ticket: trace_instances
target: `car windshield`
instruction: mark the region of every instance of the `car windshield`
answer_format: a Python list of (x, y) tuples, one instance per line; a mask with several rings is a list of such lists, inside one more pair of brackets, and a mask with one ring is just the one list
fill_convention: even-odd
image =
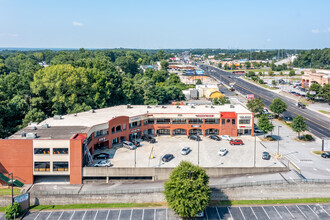
[(226, 149), (220, 149), (221, 153), (222, 152), (226, 151)]

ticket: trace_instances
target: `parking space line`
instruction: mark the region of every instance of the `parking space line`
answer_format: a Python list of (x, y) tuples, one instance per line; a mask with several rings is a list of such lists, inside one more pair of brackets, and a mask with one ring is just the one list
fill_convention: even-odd
[(132, 216), (134, 209), (132, 209), (130, 215), (130, 220), (132, 219)]
[(295, 218), (293, 215), (286, 206), (284, 206), (290, 214), (292, 217), (293, 218)]
[(119, 211), (118, 220), (120, 219), (121, 212), (121, 208)]
[(233, 218), (229, 208), (227, 206), (227, 209), (231, 217), (232, 220)]
[(154, 209), (154, 220), (156, 220), (156, 209)]
[(219, 219), (221, 219), (220, 215), (216, 206), (215, 208), (217, 212), (217, 216), (218, 214)]
[(63, 210), (61, 214), (58, 219), (59, 220), (60, 219), (64, 212)]
[(144, 210), (146, 209), (143, 209), (142, 218), (142, 220), (144, 219)]
[(166, 207), (166, 212), (165, 210), (166, 214), (165, 218), (166, 216), (166, 220), (168, 219), (168, 212), (167, 214), (168, 210)]
[(302, 212), (300, 208), (296, 205), (296, 206), (298, 209), (303, 215), (306, 219), (308, 219), (306, 215)]
[(85, 211), (83, 216), (82, 218), (83, 220), (85, 216), (87, 211)]
[(329, 217), (330, 215), (323, 207), (324, 206), (320, 206)]
[(52, 212), (50, 212), (50, 213), (46, 219), (46, 220), (51, 216)]
[(96, 217), (98, 213), (98, 209), (95, 215), (94, 220), (96, 220)]
[(256, 218), (257, 220), (258, 218), (255, 213), (251, 206), (250, 205), (250, 209), (251, 209), (253, 213)]
[[(73, 217), (75, 213), (75, 211), (74, 211), (70, 219), (71, 220), (72, 220)], [(85, 210), (85, 212), (86, 212), (86, 211)]]
[(110, 211), (109, 209), (106, 217), (106, 220), (107, 220), (110, 213)]
[(311, 209), (314, 214), (319, 218), (319, 217), (315, 211), (308, 205), (306, 205), (310, 208), (308, 209)]
[(40, 212), (39, 210), (38, 215), (33, 219), (36, 220), (37, 219), (40, 213)]
[(280, 217), (282, 219), (283, 219), (279, 212), (278, 211), (275, 206), (272, 206)]
[(240, 207), (239, 208), (239, 209), (244, 219), (245, 220), (246, 220), (246, 219)]
[(270, 218), (268, 214), (262, 205), (262, 208), (267, 216), (268, 218), (269, 220)]

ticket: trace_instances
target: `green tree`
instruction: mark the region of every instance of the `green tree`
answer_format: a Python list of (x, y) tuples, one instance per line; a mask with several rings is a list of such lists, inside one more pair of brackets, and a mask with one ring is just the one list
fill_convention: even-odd
[(259, 72), (258, 76), (259, 74), (259, 76), (263, 76), (263, 72)]
[(330, 84), (327, 84), (322, 87), (322, 93), (321, 91), (323, 98), (324, 96), (325, 101), (330, 101)]
[(275, 98), (269, 107), (270, 107), (270, 110), (276, 114), (278, 117), (278, 115), (283, 113), (287, 108), (287, 104), (280, 98)]
[(274, 76), (275, 75), (273, 71), (269, 71), (268, 74), (270, 76)]
[(295, 75), (295, 71), (294, 70), (290, 70), (289, 72), (289, 76), (294, 76)]
[(221, 97), (219, 98), (215, 98), (212, 100), (212, 104), (215, 105), (219, 105), (230, 104), (230, 102), (227, 98), (226, 100), (226, 97)]
[(202, 84), (202, 81), (199, 79), (196, 80), (196, 85), (198, 85)]
[(163, 70), (167, 70), (169, 65), (168, 61), (164, 60), (162, 60), (161, 63), (161, 69)]
[(45, 118), (46, 120), (46, 116), (44, 112), (35, 108), (32, 109), (25, 115), (23, 121), (23, 125), (21, 126), (25, 127), (27, 126), (29, 122), (38, 122), (38, 123), (44, 120)]
[[(322, 90), (322, 86), (316, 83), (313, 83), (309, 88), (308, 92), (307, 92), (306, 96), (313, 99), (321, 95)], [(312, 94), (310, 93), (313, 92)]]
[(5, 217), (7, 220), (18, 219), (16, 218), (20, 215), (21, 211), (21, 208), (19, 204), (20, 203), (15, 202), (14, 203), (7, 206), (5, 210)]
[(281, 77), (283, 74), (282, 70), (280, 73)]
[(247, 69), (249, 69), (251, 67), (251, 63), (248, 61), (247, 61), (244, 63), (244, 67)]
[(211, 191), (209, 185), (209, 178), (203, 168), (196, 166), (189, 162), (185, 161), (181, 161), (181, 163), (171, 172), (169, 180), (165, 184), (164, 190), (165, 198), (167, 202), (169, 207), (174, 211), (181, 217), (186, 218), (194, 217), (200, 212), (205, 210), (208, 205), (210, 200)]
[(133, 56), (127, 55), (129, 56), (123, 56), (118, 58), (115, 63), (116, 63), (116, 65), (120, 67), (126, 74), (132, 77), (139, 72), (138, 68), (138, 64), (137, 63), (134, 59)]
[(276, 80), (272, 80), (272, 85), (275, 86), (277, 85)]
[(304, 118), (302, 116), (298, 115), (293, 119), (293, 120), (291, 124), (291, 126), (294, 131), (298, 133), (298, 138), (300, 137), (300, 133), (306, 131), (308, 127), (306, 123)]
[(258, 120), (258, 127), (262, 132), (266, 134), (267, 132), (268, 134), (268, 132), (273, 130), (274, 126), (270, 120), (269, 119), (267, 114), (262, 114), (260, 118)]
[(264, 110), (264, 105), (263, 101), (259, 98), (255, 98), (255, 99), (248, 100), (247, 105), (248, 109), (254, 113), (259, 115), (262, 114), (263, 108)]

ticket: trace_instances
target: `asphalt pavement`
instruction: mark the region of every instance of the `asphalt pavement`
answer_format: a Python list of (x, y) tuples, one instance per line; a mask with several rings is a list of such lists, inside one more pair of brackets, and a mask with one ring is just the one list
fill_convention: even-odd
[[(197, 219), (214, 220), (230, 219), (233, 220), (245, 220), (268, 219), (272, 220), (291, 219), (317, 219), (330, 220), (330, 205), (320, 204), (291, 204), (289, 205), (280, 205), (258, 206), (226, 206), (208, 207), (204, 213), (204, 217)], [(153, 209), (149, 208), (147, 209), (121, 209), (83, 210), (51, 211), (40, 211), (28, 213), (24, 218), (24, 220), (70, 220), (77, 219), (82, 220), (87, 219), (96, 220), (108, 220), (112, 219), (121, 220), (171, 220), (180, 219), (169, 208), (157, 208)], [(0, 220), (5, 218), (0, 216)]]
[(279, 94), (277, 94), (261, 87), (259, 87), (239, 78), (235, 74), (223, 71), (218, 68), (210, 66), (202, 65), (200, 67), (204, 70), (205, 74), (212, 76), (221, 81), (227, 85), (234, 84), (234, 89), (244, 95), (250, 94), (254, 94), (256, 98), (259, 97), (263, 100), (266, 107), (268, 107), (272, 103), (273, 99), (278, 97), (287, 103), (288, 107), (287, 111), (284, 114), (284, 116), (288, 116), (295, 117), (296, 115), (300, 115), (304, 117), (309, 127), (309, 131), (319, 138), (330, 137), (330, 122), (328, 118), (314, 111), (309, 110), (308, 107), (305, 109), (301, 109), (296, 106), (296, 102)]

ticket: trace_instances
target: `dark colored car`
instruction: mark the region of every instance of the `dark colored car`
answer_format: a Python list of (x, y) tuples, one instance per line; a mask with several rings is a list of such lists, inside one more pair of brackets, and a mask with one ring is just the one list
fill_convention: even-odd
[(231, 140), (230, 143), (230, 145), (243, 145), (244, 144), (242, 140), (240, 139), (234, 139), (236, 140)]
[(190, 135), (188, 138), (192, 140), (199, 141), (201, 141), (201, 138), (197, 135)]
[(263, 152), (262, 155), (262, 159), (265, 160), (269, 160), (271, 156), (270, 155), (268, 152)]
[(106, 153), (99, 153), (101, 154), (97, 154), (92, 157), (95, 159), (100, 159), (105, 160), (110, 158), (110, 155)]
[(173, 154), (166, 154), (162, 157), (162, 161), (164, 162), (168, 162), (174, 158)]
[(155, 143), (156, 142), (155, 138), (151, 137), (153, 136), (147, 135), (143, 135), (142, 138), (143, 140), (151, 143)]
[(291, 123), (293, 120), (293, 118), (289, 116), (288, 117), (284, 117), (283, 120), (287, 123)]
[(209, 138), (213, 140), (220, 141), (221, 139), (219, 136), (215, 135), (210, 135)]
[(306, 105), (300, 102), (298, 102), (297, 105), (299, 108), (304, 109), (306, 108)]
[(322, 153), (321, 156), (321, 157), (326, 158), (330, 158), (330, 152), (324, 152), (326, 153)]
[(133, 140), (132, 143), (137, 147), (141, 146), (140, 145), (140, 142), (136, 140)]

